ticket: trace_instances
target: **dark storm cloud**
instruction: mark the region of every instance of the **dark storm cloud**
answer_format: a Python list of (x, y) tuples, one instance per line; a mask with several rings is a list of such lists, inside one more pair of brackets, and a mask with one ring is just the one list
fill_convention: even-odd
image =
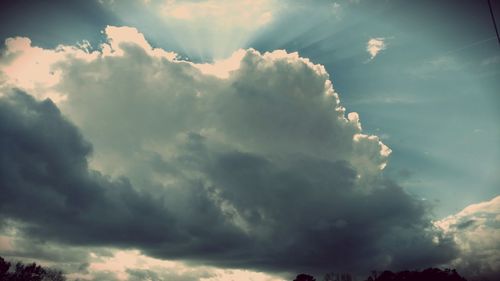
[[(446, 262), (456, 254), (453, 242), (443, 237), (432, 226), (423, 203), (411, 197), (392, 182), (380, 182), (373, 192), (366, 193), (355, 189), (355, 173), (346, 162), (329, 161), (306, 157), (296, 157), (285, 159), (271, 159), (240, 152), (214, 154), (204, 158), (196, 157), (195, 163), (201, 163), (203, 173), (211, 184), (219, 190), (217, 194), (221, 201), (230, 202), (235, 212), (228, 211), (236, 223), (241, 222), (252, 243), (228, 250), (215, 248), (199, 249), (189, 254), (193, 258), (201, 260), (206, 259), (223, 266), (254, 267), (273, 271), (286, 269), (319, 272), (327, 270), (365, 270), (388, 267), (395, 268), (422, 267)], [(168, 258), (169, 252), (159, 248), (149, 253)], [(199, 151), (189, 155), (208, 155)], [(433, 242), (437, 237), (441, 241)]]
[[(178, 206), (175, 220), (170, 217), (176, 210), (168, 211), (159, 200), (148, 194), (135, 191), (125, 179), (113, 181), (94, 171), (88, 171), (86, 159), (90, 151), (90, 145), (84, 141), (76, 128), (63, 118), (51, 101), (38, 102), (26, 94), (18, 92), (0, 100), (0, 113), (2, 190), (1, 209), (2, 217), (19, 220), (26, 223), (24, 230), (29, 235), (78, 244), (136, 246), (158, 257), (184, 257), (226, 266), (253, 267), (274, 270), (321, 270), (339, 268), (351, 270), (368, 269), (389, 257), (388, 265), (400, 267), (432, 265), (450, 259), (451, 244), (434, 245), (423, 205), (392, 184), (385, 183), (369, 194), (354, 191), (355, 172), (345, 163), (301, 157), (283, 162), (237, 151), (220, 153), (207, 151), (202, 137), (193, 134), (188, 137), (183, 154), (183, 163), (195, 163), (219, 191), (219, 198), (231, 203), (247, 225), (246, 233), (232, 231), (221, 220), (234, 219), (235, 213), (226, 218), (213, 211), (213, 202), (207, 200), (210, 190), (187, 186), (189, 194), (165, 193), (174, 199), (186, 202), (182, 197), (197, 197), (188, 205)], [(235, 240), (241, 243), (227, 243)]]
[[(0, 150), (2, 156), (0, 166), (1, 175), (0, 190), (3, 195), (0, 199), (1, 218), (17, 220), (24, 223), (21, 228), (26, 235), (80, 245), (98, 245), (155, 248), (164, 243), (165, 249), (178, 248), (172, 253), (190, 250), (225, 248), (239, 238), (229, 229), (225, 229), (218, 211), (196, 184), (192, 185), (187, 194), (173, 192), (168, 196), (178, 196), (172, 200), (157, 194), (154, 199), (152, 194), (136, 191), (125, 178), (113, 180), (87, 168), (87, 157), (91, 151), (91, 146), (82, 137), (76, 128), (63, 117), (55, 105), (49, 100), (39, 102), (25, 93), (16, 91), (0, 99)], [(177, 207), (184, 213), (188, 213), (190, 208), (196, 215), (196, 219), (188, 215), (175, 220), (165, 206), (164, 201), (182, 201), (183, 205), (177, 206), (173, 202), (171, 207)], [(208, 240), (200, 244), (189, 242), (197, 231), (199, 236), (206, 238), (219, 238), (226, 242), (213, 243)], [(203, 223), (210, 223), (210, 229)]]
[[(88, 170), (86, 158), (91, 150), (90, 144), (84, 141), (76, 128), (62, 117), (56, 106), (49, 100), (38, 102), (28, 95), (21, 92), (16, 92), (0, 99), (1, 172), (0, 183), (2, 195), (0, 199), (0, 208), (3, 219), (12, 218), (27, 223), (24, 230), (33, 235), (45, 237), (51, 237), (73, 242), (87, 244), (114, 243), (127, 245), (139, 241), (150, 241), (154, 243), (167, 237), (171, 238), (171, 220), (159, 201), (146, 194), (134, 191), (126, 179), (111, 180), (97, 172)], [(141, 227), (147, 223), (147, 228)]]

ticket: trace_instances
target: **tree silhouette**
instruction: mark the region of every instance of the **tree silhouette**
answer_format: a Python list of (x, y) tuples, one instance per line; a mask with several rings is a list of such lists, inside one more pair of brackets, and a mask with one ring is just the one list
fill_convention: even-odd
[(348, 273), (340, 273), (330, 272), (332, 273), (328, 273), (324, 276), (323, 281), (353, 281), (353, 280), (352, 276)]
[(406, 270), (395, 273), (390, 271), (385, 271), (380, 274), (374, 271), (373, 271), (371, 275), (366, 281), (423, 281), (421, 280), (430, 281), (466, 281), (466, 279), (460, 276), (455, 270), (447, 269), (442, 270), (437, 268), (429, 268), (422, 271), (410, 271)]
[(8, 280), (31, 281), (41, 281), (45, 273), (45, 271), (41, 266), (37, 265), (34, 263), (26, 265), (23, 264), (19, 262), (15, 264), (15, 272), (13, 272)]
[(6, 262), (1, 256), (0, 259), (0, 280), (6, 280), (7, 278), (8, 271), (11, 265), (10, 262)]
[(28, 264), (24, 264), (18, 261), (14, 266), (9, 262), (5, 261), (1, 256), (0, 259), (0, 280), (3, 281), (65, 281), (66, 279), (62, 271), (53, 269), (46, 269), (41, 266), (34, 263)]
[(47, 269), (45, 270), (46, 272), (43, 280), (41, 281), (66, 281), (66, 279), (62, 271), (61, 270), (53, 269)]
[(292, 281), (316, 281), (316, 280), (313, 276), (306, 274), (301, 274), (297, 275), (295, 279)]

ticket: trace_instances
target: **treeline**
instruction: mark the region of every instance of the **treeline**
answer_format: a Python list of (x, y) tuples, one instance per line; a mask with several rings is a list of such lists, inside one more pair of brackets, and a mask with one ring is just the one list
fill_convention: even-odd
[(37, 263), (26, 264), (19, 262), (13, 263), (6, 261), (0, 256), (0, 281), (67, 281), (62, 271), (54, 269), (46, 268), (36, 264)]
[[(421, 271), (411, 271), (407, 270), (398, 272), (386, 271), (381, 272), (373, 271), (370, 276), (365, 279), (365, 281), (468, 281), (461, 276), (453, 269), (447, 269), (429, 268)], [(351, 274), (345, 273), (330, 273), (325, 275), (323, 279), (318, 281), (355, 281)], [(300, 274), (292, 281), (316, 281), (316, 279), (312, 275), (304, 274)]]
[[(63, 272), (57, 269), (45, 268), (35, 263), (27, 264), (20, 262), (11, 263), (0, 257), (0, 281), (67, 281)], [(468, 281), (462, 277), (453, 269), (447, 269), (429, 268), (421, 271), (409, 271), (407, 270), (398, 272), (386, 271), (380, 272), (374, 271), (363, 281)], [(317, 280), (312, 275), (304, 274), (298, 274), (293, 281), (356, 281), (349, 273), (328, 273), (322, 279)]]

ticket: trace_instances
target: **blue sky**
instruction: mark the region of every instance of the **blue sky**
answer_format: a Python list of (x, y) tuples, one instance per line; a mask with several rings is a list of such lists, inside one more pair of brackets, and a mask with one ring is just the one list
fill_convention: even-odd
[[(242, 229), (257, 227), (255, 220), (281, 213), (264, 204), (282, 205), (273, 199), (264, 203), (244, 191), (255, 186), (288, 182), (292, 186), (309, 183), (309, 173), (316, 176), (318, 186), (328, 180), (340, 185), (384, 186), (368, 197), (377, 202), (392, 202), (372, 215), (349, 209), (349, 198), (361, 206), (370, 206), (340, 190), (328, 194), (339, 194), (339, 209), (317, 209), (310, 214), (316, 217), (323, 212), (341, 213), (362, 225), (363, 218), (378, 218), (384, 213), (395, 227), (402, 218), (392, 216), (400, 211), (420, 232), (431, 221), (442, 221), (444, 235), (454, 231), (454, 246), (441, 242), (448, 256), (437, 255), (429, 248), (434, 265), (448, 264), (470, 270), (459, 262), (453, 249), (461, 249), (463, 255), (473, 255), (459, 247), (472, 233), (458, 231), (460, 222), (483, 220), (460, 211), (465, 208), (492, 215), (492, 238), (498, 230), (494, 198), (500, 195), (500, 45), (497, 40), (486, 1), (458, 0), (452, 1), (356, 0), (336, 1), (260, 0), (250, 4), (244, 1), (111, 1), (9, 1), (0, 10), (0, 39), (27, 37), (32, 41), (28, 49), (19, 38), (10, 47), (6, 40), (0, 59), (0, 93), (20, 90), (36, 98), (32, 101), (25, 97), (5, 102), (5, 112), (15, 120), (25, 118), (20, 112), (33, 110), (44, 116), (46, 108), (36, 103), (56, 90), (67, 97), (61, 102), (53, 100), (63, 119), (49, 115), (48, 119), (63, 127), (74, 143), (63, 142), (85, 165), (84, 176), (69, 180), (99, 199), (102, 193), (91, 184), (123, 188), (126, 199), (133, 207), (155, 215), (166, 210), (135, 193), (162, 194), (161, 188), (178, 181), (189, 190), (198, 190), (193, 175), (204, 174), (213, 185), (241, 185), (236, 190), (226, 189), (192, 202), (192, 193), (180, 189), (166, 196), (169, 204), (182, 208), (184, 200), (206, 206), (215, 200), (224, 213), (196, 217), (196, 211), (179, 214), (165, 207), (170, 214), (166, 220), (179, 227), (179, 233), (195, 233), (193, 240), (211, 239), (249, 245), (267, 245), (262, 233), (278, 235), (294, 221), (276, 225), (277, 233), (267, 230), (264, 223), (255, 240), (234, 234), (234, 229), (200, 234), (195, 222), (227, 225), (215, 219), (231, 211)], [(212, 256), (206, 252), (210, 247), (200, 242), (199, 249), (191, 245), (183, 251), (170, 245), (176, 238), (161, 239), (151, 233), (168, 228), (158, 224), (141, 238), (130, 237), (118, 242), (95, 231), (96, 238), (63, 237), (36, 229), (23, 228), (23, 223), (38, 223), (43, 220), (5, 203), (5, 219), (19, 223), (0, 233), (9, 241), (13, 229), (25, 233), (19, 245), (29, 245), (35, 238), (54, 243), (55, 250), (63, 245), (142, 250), (143, 258), (178, 259), (221, 268), (246, 268), (286, 277), (292, 267), (320, 272), (325, 265), (298, 267), (308, 255), (286, 260), (288, 246), (267, 252), (240, 247), (225, 256)], [(39, 57), (51, 60), (59, 53), (69, 55), (54, 65), (61, 68), (61, 80), (47, 88), (36, 86), (27, 89), (19, 80), (9, 80), (11, 63), (21, 56), (11, 50), (19, 46), (27, 54), (39, 54), (35, 46), (45, 49)], [(355, 117), (324, 125), (321, 120), (326, 116), (323, 106), (296, 96), (291, 100), (281, 100), (284, 92), (316, 93), (315, 85), (327, 75), (297, 57), (288, 57), (274, 50), (285, 50), (324, 67), (347, 117), (350, 112), (358, 112), (362, 132)], [(373, 251), (373, 257), (389, 257), (391, 267), (422, 266), (425, 255), (399, 254), (387, 240), (366, 240), (359, 248), (361, 253), (375, 244), (390, 253)], [(242, 64), (233, 67), (234, 76), (211, 78), (205, 75), (203, 64), (217, 64), (230, 57)], [(343, 137), (362, 133), (379, 137), (365, 140), (367, 147), (359, 148), (362, 155), (351, 155)], [(308, 235), (328, 236), (326, 231), (314, 229), (295, 238), (314, 249), (340, 246), (326, 238), (315, 244), (308, 245)], [(351, 221), (327, 215), (324, 221), (318, 217), (318, 227), (344, 228)], [(197, 97), (212, 93), (224, 96), (193, 107), (188, 96), (193, 90)], [(57, 50), (60, 44), (85, 50), (86, 62), (74, 60), (75, 50)], [(323, 159), (313, 147), (319, 144), (332, 148), (332, 162)], [(159, 50), (177, 53), (176, 61), (155, 61)], [(360, 260), (355, 264), (331, 263), (339, 268), (368, 267), (371, 261)], [(19, 251), (0, 249), (5, 255), (41, 258), (32, 253), (22, 253), (22, 246)], [(105, 44), (127, 55), (105, 59)], [(186, 161), (208, 162), (215, 167), (208, 171), (188, 165)], [(189, 276), (177, 276), (178, 280), (204, 280), (197, 270)], [(62, 217), (44, 218), (62, 229), (66, 226)], [(30, 81), (40, 79), (40, 72), (30, 72), (19, 65)], [(189, 171), (181, 178), (169, 178), (169, 173), (183, 169)], [(206, 139), (206, 149), (218, 161), (201, 159)], [(246, 96), (244, 102), (234, 100), (228, 93), (234, 91)], [(151, 100), (135, 96), (133, 91), (154, 93)], [(500, 19), (500, 2), (491, 0), (494, 14)], [(305, 139), (287, 126), (311, 133), (311, 139)], [(107, 84), (92, 80), (91, 76), (112, 78)], [(257, 62), (274, 67), (260, 74)], [(384, 170), (373, 172), (371, 165), (380, 165), (387, 163)], [(262, 93), (271, 94), (278, 91), (277, 97), (260, 99)], [(145, 138), (129, 137), (131, 128)], [(393, 151), (388, 158), (380, 141)], [(163, 114), (159, 104), (173, 104)], [(163, 77), (161, 82), (146, 82), (157, 75)], [(364, 172), (371, 181), (358, 183)], [(402, 190), (391, 200), (390, 189)], [(11, 127), (9, 122), (3, 121), (6, 136)], [(268, 257), (276, 257), (276, 263), (264, 264)], [(293, 149), (307, 157), (290, 156)], [(249, 203), (263, 205), (262, 209), (247, 207)], [(33, 133), (34, 138), (45, 140), (46, 135)], [(324, 136), (323, 128), (332, 129), (332, 135)], [(160, 239), (162, 246), (152, 244), (150, 239)], [(313, 192), (304, 198), (320, 200)], [(268, 112), (268, 106), (275, 102), (280, 105)], [(283, 196), (276, 189), (268, 196)], [(406, 207), (394, 204), (394, 200), (407, 203)], [(269, 117), (271, 121), (258, 122), (262, 116)], [(134, 43), (126, 49), (119, 42)], [(107, 194), (98, 202), (109, 203)], [(488, 276), (497, 276), (498, 271), (490, 270)], [(432, 247), (423, 240), (420, 248)], [(168, 153), (158, 149), (162, 145), (168, 147)], [(123, 39), (124, 34), (132, 34), (133, 39)], [(225, 145), (232, 148), (231, 153), (222, 149)], [(179, 155), (169, 159), (172, 150)], [(335, 171), (328, 175), (325, 166)], [(186, 118), (185, 111), (195, 112)], [(179, 119), (179, 125), (168, 122)], [(87, 151), (86, 142), (94, 148)], [(14, 103), (20, 108), (6, 107)], [(499, 255), (493, 251), (492, 260)], [(286, 60), (290, 69), (282, 65)]]

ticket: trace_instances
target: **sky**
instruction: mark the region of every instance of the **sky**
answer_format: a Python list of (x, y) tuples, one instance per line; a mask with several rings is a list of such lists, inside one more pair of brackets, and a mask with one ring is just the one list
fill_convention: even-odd
[[(349, 272), (364, 279), (371, 270), (421, 269), (429, 266), (452, 267), (471, 280), (499, 280), (500, 271), (500, 48), (486, 1), (461, 0), (419, 1), (391, 0), (246, 0), (228, 1), (206, 0), (113, 0), (65, 1), (5, 0), (0, 12), (0, 257), (36, 262), (63, 269), (71, 280), (162, 280), (193, 281), (242, 280), (265, 281), (289, 280), (302, 271), (319, 277), (328, 272)], [(500, 22), (500, 1), (491, 0), (493, 13)]]

